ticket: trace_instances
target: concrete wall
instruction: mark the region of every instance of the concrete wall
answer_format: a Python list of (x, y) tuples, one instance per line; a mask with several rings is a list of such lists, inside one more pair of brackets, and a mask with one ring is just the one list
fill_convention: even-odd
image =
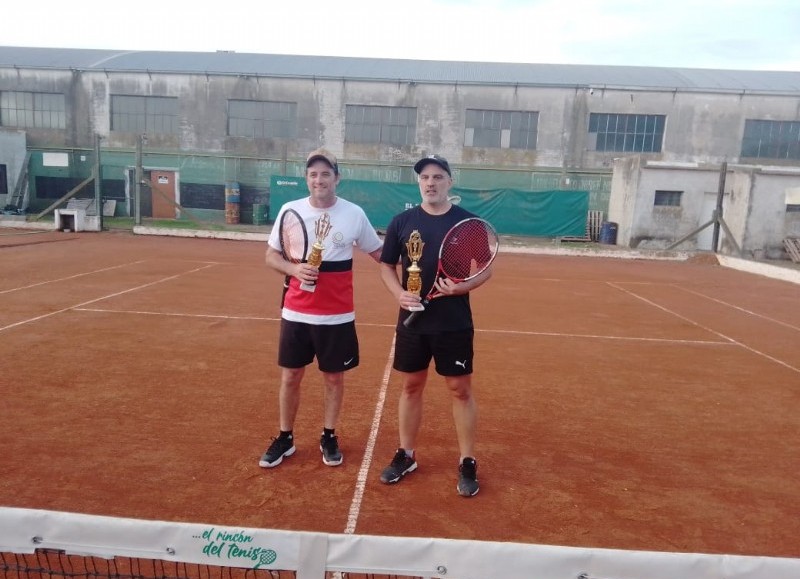
[(0, 210), (6, 205), (12, 195), (26, 158), (26, 135), (25, 131), (19, 130), (0, 128), (0, 164), (6, 165), (7, 195), (0, 195)]
[[(721, 167), (705, 164), (649, 162), (634, 157), (615, 161), (609, 205), (608, 220), (619, 223), (617, 238), (618, 244), (638, 248), (665, 249), (712, 220), (719, 189)], [(786, 190), (800, 186), (800, 168), (728, 165), (724, 186), (722, 218), (733, 236), (731, 240), (721, 227), (718, 250), (726, 254), (734, 254), (737, 246), (748, 256), (779, 258), (783, 256), (783, 238), (797, 236), (800, 226), (800, 216), (786, 211)], [(713, 228), (709, 226), (682, 242), (677, 249), (692, 250), (711, 250)], [(680, 207), (653, 206), (656, 190), (682, 191)]]
[[(28, 129), (30, 146), (92, 147), (94, 132), (104, 137), (104, 147), (134, 148), (136, 135), (109, 131), (111, 95), (151, 95), (179, 97), (180, 131), (175, 135), (148, 134), (148, 144), (151, 148), (275, 158), (303, 158), (306, 152), (322, 144), (352, 161), (409, 163), (432, 151), (448, 156), (452, 164), (487, 168), (610, 169), (619, 152), (594, 152), (587, 133), (589, 113), (659, 114), (668, 117), (663, 152), (644, 155), (647, 160), (675, 161), (738, 162), (745, 119), (762, 118), (792, 120), (800, 119), (800, 104), (795, 96), (601, 88), (464, 85), (386, 81), (360, 81), (220, 75), (166, 74), (161, 73), (14, 69), (1, 68), (0, 90), (25, 90), (66, 94), (68, 116), (66, 131)], [(345, 105), (356, 104), (417, 107), (417, 142), (405, 147), (344, 143)], [(539, 111), (537, 150), (463, 147), (465, 110), (474, 109)], [(246, 99), (297, 102), (298, 130), (297, 139), (253, 139), (227, 136), (227, 99)]]
[[(102, 150), (132, 157), (138, 135), (109, 130), (112, 95), (152, 95), (179, 98), (179, 132), (173, 135), (147, 134), (146, 154), (151, 166), (181, 168), (181, 180), (200, 182), (235, 180), (258, 187), (268, 182), (269, 174), (296, 174), (307, 152), (323, 144), (339, 155), (346, 166), (346, 178), (382, 181), (412, 181), (411, 164), (422, 155), (435, 152), (445, 155), (454, 167), (455, 185), (474, 188), (505, 187), (524, 189), (578, 188), (591, 191), (590, 209), (606, 211), (609, 221), (619, 222), (618, 242), (642, 247), (666, 245), (710, 219), (718, 185), (718, 167), (724, 160), (733, 165), (753, 161), (739, 158), (745, 119), (800, 120), (800, 101), (796, 95), (574, 87), (479, 85), (262, 77), (235, 75), (0, 68), (0, 90), (64, 93), (66, 99), (67, 125), (65, 130), (26, 129), (29, 150), (92, 151), (95, 133), (102, 137)], [(765, 172), (733, 177), (727, 190), (725, 216), (737, 240), (756, 250), (773, 252), (783, 234), (798, 235), (800, 216), (781, 209), (780, 192), (794, 182), (777, 168), (774, 174)], [(659, 114), (667, 117), (664, 145), (661, 153), (637, 155), (594, 151), (587, 131), (590, 113)], [(463, 147), (466, 109), (539, 111), (537, 150)], [(416, 141), (411, 145), (399, 147), (345, 142), (345, 113), (347, 104), (417, 107)], [(227, 103), (230, 98), (297, 102), (298, 119), (297, 136), (292, 139), (255, 139), (227, 136)], [(652, 207), (655, 189), (684, 190), (682, 207)], [(200, 158), (218, 160), (225, 167), (210, 176), (202, 172)], [(708, 229), (685, 245), (706, 248), (710, 242)], [(795, 160), (774, 163), (788, 168), (800, 164)]]

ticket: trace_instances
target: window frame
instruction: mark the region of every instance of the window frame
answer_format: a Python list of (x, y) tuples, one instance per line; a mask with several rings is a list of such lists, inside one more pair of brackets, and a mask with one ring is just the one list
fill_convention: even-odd
[(472, 109), (468, 108), (465, 112), (464, 147), (511, 149), (536, 151), (538, 143), (538, 131), (539, 111), (480, 109)]
[(663, 149), (664, 138), (666, 130), (666, 115), (652, 114), (603, 113), (590, 113), (587, 134), (595, 134), (593, 150), (597, 152), (648, 153), (661, 153)]
[(685, 191), (679, 190), (660, 190), (656, 189), (654, 193), (654, 199), (653, 206), (656, 208), (680, 208), (682, 205), (682, 198)]
[(143, 134), (158, 134), (177, 135), (179, 131), (179, 118), (178, 97), (155, 95), (112, 94), (110, 104), (110, 131)]
[(0, 91), (0, 126), (24, 128), (62, 130), (66, 130), (66, 96), (62, 93), (53, 93), (37, 91), (5, 91)]
[(760, 119), (745, 119), (745, 124), (743, 130), (740, 154), (742, 158), (788, 160), (800, 160), (800, 121), (791, 121)]
[(226, 131), (227, 135), (233, 137), (275, 139), (295, 139), (298, 133), (297, 114), (297, 102), (247, 99), (227, 99), (227, 124)]
[(410, 146), (416, 144), (417, 107), (352, 104), (345, 104), (345, 132), (344, 143), (402, 146)]

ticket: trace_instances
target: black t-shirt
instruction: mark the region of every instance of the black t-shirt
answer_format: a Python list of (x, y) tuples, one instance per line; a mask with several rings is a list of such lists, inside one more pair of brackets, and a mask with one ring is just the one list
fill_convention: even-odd
[[(402, 284), (405, 289), (408, 276), (407, 268), (411, 265), (406, 245), (413, 231), (417, 229), (424, 244), (421, 258), (417, 264), (421, 269), (422, 288), (420, 296), (425, 297), (433, 285), (437, 270), (439, 253), (442, 241), (447, 232), (458, 222), (476, 215), (454, 204), (448, 212), (442, 215), (433, 215), (426, 213), (419, 205), (395, 216), (388, 226), (381, 256), (381, 261), (388, 264), (397, 264), (399, 260), (402, 268)], [(468, 294), (456, 296), (441, 296), (433, 299), (415, 321), (410, 330), (419, 333), (436, 333), (469, 329), (474, 328)], [(398, 327), (410, 312), (400, 307), (398, 319)]]

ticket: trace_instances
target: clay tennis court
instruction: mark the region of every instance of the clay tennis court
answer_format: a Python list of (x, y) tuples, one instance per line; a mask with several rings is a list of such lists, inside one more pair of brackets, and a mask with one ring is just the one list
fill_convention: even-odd
[(602, 548), (800, 557), (800, 446), (800, 285), (728, 269), (707, 260), (665, 261), (500, 253), (491, 282), (472, 295), (477, 331), (475, 384), (480, 410), (478, 454), (481, 493), (469, 500), (455, 493), (458, 458), (448, 396), (441, 379), (432, 374), (426, 394), (426, 412), (418, 450), (419, 470), (395, 486), (381, 485), (377, 478), (397, 446), (396, 411), (400, 380), (390, 370), (395, 306), (380, 282), (377, 265), (360, 254), (355, 262), (357, 314), (362, 364), (348, 375), (344, 408), (337, 431), (346, 461), (337, 469), (322, 465), (318, 445), (322, 409), (320, 373), (307, 371), (296, 429), (297, 453), (276, 469), (260, 469), (256, 461), (278, 429), (276, 344), (282, 278), (265, 268), (261, 242), (135, 236), (129, 233), (44, 233), (0, 237), (0, 374), (4, 407), (0, 429), (3, 451), (0, 505), (231, 526), (362, 534), (456, 538)]

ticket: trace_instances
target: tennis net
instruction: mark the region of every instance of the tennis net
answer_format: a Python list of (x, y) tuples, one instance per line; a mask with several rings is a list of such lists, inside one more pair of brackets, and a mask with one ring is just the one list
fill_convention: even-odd
[(34, 579), (358, 579), (666, 579), (702, 577), (708, 579), (797, 579), (800, 575), (800, 559), (750, 556), (615, 550), (497, 542), (286, 531), (282, 530), (225, 527), (220, 525), (141, 520), (0, 506), (0, 577)]

